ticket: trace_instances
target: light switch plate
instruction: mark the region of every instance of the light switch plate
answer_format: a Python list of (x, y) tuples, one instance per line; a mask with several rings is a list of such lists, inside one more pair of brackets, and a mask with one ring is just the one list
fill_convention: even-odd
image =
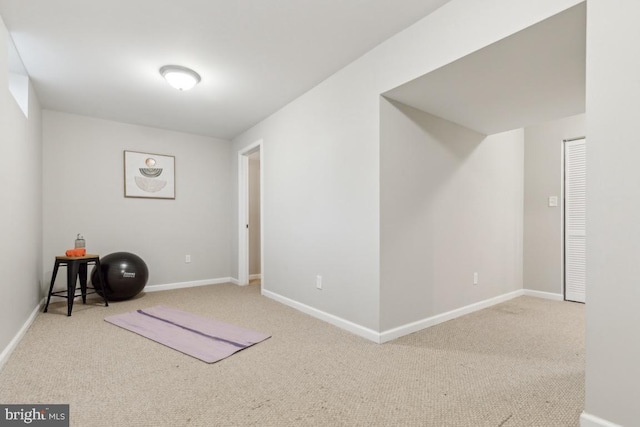
[(556, 196), (549, 196), (548, 201), (548, 206), (551, 207), (557, 207), (558, 205), (558, 197)]

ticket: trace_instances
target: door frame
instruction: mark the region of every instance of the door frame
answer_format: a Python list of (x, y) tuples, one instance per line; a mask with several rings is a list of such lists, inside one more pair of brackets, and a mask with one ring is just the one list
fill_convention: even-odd
[(261, 271), (262, 275), (261, 286), (264, 284), (264, 217), (263, 212), (264, 176), (264, 161), (263, 140), (261, 139), (237, 151), (238, 153), (238, 284), (244, 286), (249, 284), (249, 232), (248, 228), (249, 214), (249, 155), (259, 151), (260, 155), (260, 221), (261, 225), (260, 238), (260, 245)]

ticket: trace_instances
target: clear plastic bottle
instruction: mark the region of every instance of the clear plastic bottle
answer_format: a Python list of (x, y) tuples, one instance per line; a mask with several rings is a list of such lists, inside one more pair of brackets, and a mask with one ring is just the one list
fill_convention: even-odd
[(85, 239), (79, 234), (77, 234), (77, 237), (75, 241), (75, 248), (85, 248)]

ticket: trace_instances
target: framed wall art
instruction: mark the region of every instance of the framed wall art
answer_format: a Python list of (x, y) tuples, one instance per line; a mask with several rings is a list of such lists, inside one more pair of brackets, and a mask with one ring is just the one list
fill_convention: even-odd
[(175, 157), (173, 156), (145, 153), (130, 151), (124, 151), (124, 196), (136, 198), (175, 199)]

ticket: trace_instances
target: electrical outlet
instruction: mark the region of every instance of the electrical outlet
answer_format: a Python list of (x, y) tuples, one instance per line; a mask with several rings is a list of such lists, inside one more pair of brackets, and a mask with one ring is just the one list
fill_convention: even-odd
[(478, 272), (474, 272), (473, 279), (473, 284), (476, 285), (478, 284)]
[(187, 254), (186, 256), (185, 254), (185, 263), (191, 263), (191, 255)]
[(321, 275), (317, 275), (316, 278), (316, 288), (320, 290), (322, 289), (322, 277)]

